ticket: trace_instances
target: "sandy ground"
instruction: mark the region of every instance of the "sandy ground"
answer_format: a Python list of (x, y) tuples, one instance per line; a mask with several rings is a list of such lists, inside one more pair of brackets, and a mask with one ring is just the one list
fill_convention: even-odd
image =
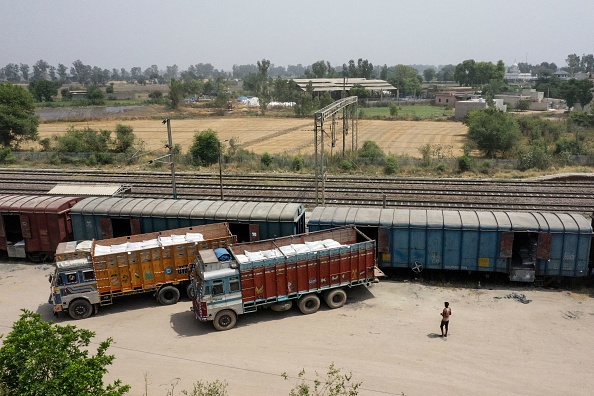
[[(189, 149), (197, 132), (209, 129), (215, 130), (222, 141), (233, 139), (243, 148), (259, 154), (310, 154), (314, 152), (314, 119), (279, 118), (269, 117), (207, 117), (171, 121), (173, 144), (181, 144), (184, 154)], [(402, 155), (419, 158), (422, 156), (418, 149), (427, 145), (438, 146), (446, 156), (460, 156), (467, 141), (467, 127), (459, 122), (405, 121), (361, 120), (358, 125), (358, 148), (362, 147), (364, 141), (369, 140), (375, 141), (387, 154)], [(64, 123), (44, 123), (39, 126), (39, 138), (47, 138), (63, 134), (71, 127), (79, 129), (86, 128), (115, 131), (116, 124), (124, 124), (132, 127), (137, 138), (143, 140), (147, 151), (163, 148), (167, 140), (167, 130), (160, 120), (115, 120), (111, 119)], [(338, 136), (336, 146), (332, 149), (330, 137), (325, 137), (325, 147), (326, 155), (342, 152), (342, 120), (337, 125)], [(345, 147), (348, 152), (353, 146), (352, 131), (346, 137)]]
[[(361, 287), (350, 291), (347, 306), (336, 310), (323, 309), (312, 315), (304, 316), (295, 309), (282, 313), (266, 311), (239, 316), (237, 327), (228, 332), (217, 332), (208, 324), (197, 323), (189, 310), (190, 302), (184, 301), (172, 306), (159, 306), (149, 294), (119, 300), (112, 307), (103, 307), (97, 316), (76, 322), (66, 317), (54, 318), (47, 302), (49, 287), (46, 276), (51, 272), (51, 266), (0, 263), (0, 333), (8, 334), (22, 307), (38, 312), (47, 320), (84, 327), (96, 332), (95, 344), (111, 336), (115, 341), (109, 351), (117, 356), (108, 376), (110, 380), (118, 377), (132, 386), (131, 395), (164, 396), (175, 384), (174, 395), (179, 395), (182, 389), (189, 390), (196, 380), (227, 380), (230, 395), (288, 395), (300, 370), (305, 369), (307, 379), (315, 379), (315, 372), (324, 373), (332, 362), (344, 372), (352, 371), (354, 380), (363, 382), (359, 395), (558, 395), (591, 395), (588, 379), (594, 365), (594, 299), (585, 294), (529, 288), (468, 289), (447, 287), (440, 288), (416, 283), (383, 281), (368, 288)], [(452, 312), (450, 332), (448, 339), (439, 337), (439, 313), (445, 300), (451, 302)], [(523, 293), (532, 301), (527, 304), (504, 297), (514, 292)], [(285, 371), (294, 378), (285, 381), (281, 375)]]

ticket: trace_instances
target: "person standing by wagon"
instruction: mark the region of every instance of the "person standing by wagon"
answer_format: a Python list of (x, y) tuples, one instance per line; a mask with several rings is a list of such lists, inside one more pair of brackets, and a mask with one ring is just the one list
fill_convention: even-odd
[[(449, 323), (449, 319), (452, 314), (451, 308), (449, 306), (449, 302), (444, 302), (444, 307), (441, 313), (442, 318), (440, 327), (442, 335), (442, 337), (447, 337)], [(444, 326), (445, 328), (445, 334), (444, 331)]]

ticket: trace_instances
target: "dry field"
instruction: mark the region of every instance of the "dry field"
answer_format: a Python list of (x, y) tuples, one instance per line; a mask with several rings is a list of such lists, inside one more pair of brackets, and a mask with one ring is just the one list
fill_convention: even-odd
[[(233, 116), (221, 117), (206, 117), (178, 120), (172, 118), (171, 125), (174, 144), (180, 144), (185, 151), (191, 146), (195, 132), (210, 129), (216, 131), (221, 140), (235, 139), (244, 148), (259, 154), (266, 152), (273, 154), (304, 154), (313, 153), (314, 149), (313, 119), (304, 119), (249, 116), (242, 114), (242, 109), (235, 109)], [(466, 141), (466, 126), (458, 122), (400, 121), (362, 120), (358, 126), (358, 144), (360, 148), (365, 140), (375, 141), (387, 153), (420, 158), (419, 148), (428, 144), (441, 146), (447, 153), (456, 156), (461, 155), (463, 146)], [(164, 146), (167, 140), (167, 129), (159, 119), (136, 119), (130, 114), (126, 113), (127, 119), (112, 118), (103, 120), (93, 120), (81, 122), (64, 122), (42, 123), (39, 128), (39, 137), (43, 138), (62, 134), (70, 127), (115, 130), (116, 124), (131, 125), (137, 137), (145, 142), (145, 148), (150, 151)], [(345, 145), (348, 151), (352, 144), (350, 131)], [(338, 140), (334, 150), (342, 150), (342, 141)], [(330, 151), (330, 139), (326, 138), (325, 150)], [(343, 128), (340, 120), (336, 129)]]

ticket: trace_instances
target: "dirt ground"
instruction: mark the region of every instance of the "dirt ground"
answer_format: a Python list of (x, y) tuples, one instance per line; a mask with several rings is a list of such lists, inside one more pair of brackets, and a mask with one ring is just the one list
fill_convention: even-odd
[[(7, 334), (23, 308), (39, 312), (45, 320), (88, 328), (97, 334), (93, 347), (110, 336), (115, 340), (108, 352), (117, 355), (107, 379), (120, 378), (132, 387), (131, 395), (163, 396), (174, 387), (173, 395), (178, 395), (198, 380), (213, 381), (217, 379), (228, 381), (229, 395), (288, 395), (300, 370), (305, 368), (307, 380), (315, 379), (315, 371), (323, 375), (332, 362), (345, 373), (352, 372), (354, 381), (362, 382), (359, 395), (541, 395), (545, 394), (590, 395), (589, 377), (594, 365), (594, 299), (585, 294), (540, 289), (507, 287), (493, 289), (437, 287), (407, 282), (382, 281), (368, 288), (362, 287), (350, 290), (347, 306), (336, 310), (322, 309), (313, 315), (303, 316), (296, 308), (284, 313), (265, 311), (239, 316), (237, 328), (224, 332), (216, 332), (211, 325), (195, 322), (187, 300), (171, 306), (159, 306), (151, 295), (140, 295), (116, 301), (112, 307), (102, 307), (98, 315), (82, 321), (74, 321), (66, 317), (54, 318), (48, 304), (49, 286), (46, 276), (51, 272), (51, 266), (0, 263), (0, 333)], [(447, 338), (439, 337), (440, 312), (444, 301), (450, 301), (452, 310), (450, 333)], [(524, 294), (531, 302), (527, 304), (508, 297), (512, 293)], [(281, 378), (284, 371), (292, 377), (288, 381)]]
[[(261, 154), (267, 152), (272, 155), (287, 154), (310, 154), (314, 152), (314, 119), (302, 119), (279, 117), (257, 117), (244, 114), (246, 109), (237, 108), (233, 115), (222, 117), (203, 117), (191, 119), (171, 119), (173, 143), (182, 145), (183, 152), (187, 152), (193, 141), (195, 133), (209, 128), (215, 131), (223, 142), (233, 138), (242, 148)], [(459, 156), (463, 154), (463, 147), (466, 142), (467, 127), (459, 122), (405, 121), (361, 120), (358, 124), (358, 148), (362, 147), (364, 140), (374, 140), (387, 154), (402, 155), (420, 158), (419, 148), (428, 144), (441, 147), (446, 155)], [(144, 108), (140, 113), (130, 112), (99, 120), (42, 123), (39, 127), (39, 138), (45, 138), (65, 133), (69, 127), (82, 128), (87, 127), (97, 130), (106, 129), (114, 132), (117, 123), (131, 126), (136, 136), (145, 142), (145, 149), (149, 151), (161, 148), (167, 143), (167, 130), (159, 118), (145, 119), (135, 119), (150, 116)], [(341, 152), (343, 145), (341, 138), (343, 121), (339, 120), (336, 129), (339, 136), (335, 148), (331, 148), (330, 137), (325, 138), (325, 149), (327, 154)], [(353, 145), (351, 130), (346, 138), (346, 151), (350, 150)], [(330, 130), (330, 120), (326, 127), (328, 134)]]

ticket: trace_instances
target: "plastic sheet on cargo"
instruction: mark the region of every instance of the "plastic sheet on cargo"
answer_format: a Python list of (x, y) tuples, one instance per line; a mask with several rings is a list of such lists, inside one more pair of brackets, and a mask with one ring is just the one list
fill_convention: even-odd
[(227, 249), (223, 248), (218, 248), (213, 250), (216, 256), (219, 261), (230, 261), (231, 259), (231, 255)]

